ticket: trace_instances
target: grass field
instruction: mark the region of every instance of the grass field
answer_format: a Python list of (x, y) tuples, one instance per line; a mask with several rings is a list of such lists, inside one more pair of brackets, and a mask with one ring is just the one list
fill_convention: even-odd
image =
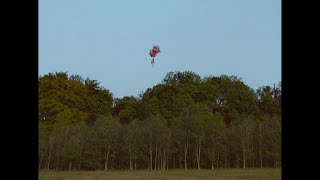
[(177, 170), (155, 171), (138, 170), (136, 171), (122, 171), (118, 170), (105, 172), (103, 171), (76, 171), (72, 172), (58, 171), (40, 171), (39, 176), (39, 180), (56, 180), (54, 179), (63, 180), (101, 180), (107, 179), (114, 180), (145, 180), (150, 179), (165, 180), (190, 180), (203, 179), (226, 180), (241, 180), (245, 179), (252, 180), (281, 180), (281, 168), (257, 168), (255, 169), (227, 169), (205, 170), (186, 170)]

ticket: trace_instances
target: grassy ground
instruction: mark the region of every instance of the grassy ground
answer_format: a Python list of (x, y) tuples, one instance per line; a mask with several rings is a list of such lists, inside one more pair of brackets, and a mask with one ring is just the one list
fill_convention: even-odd
[(105, 172), (103, 171), (77, 171), (73, 172), (57, 171), (41, 171), (39, 174), (39, 180), (57, 180), (55, 179), (63, 180), (102, 180), (106, 179), (115, 180), (145, 180), (149, 179), (164, 180), (192, 180), (203, 179), (226, 180), (241, 180), (245, 179), (252, 180), (281, 180), (281, 168), (258, 168), (256, 169), (228, 169), (206, 170), (186, 170), (177, 170), (155, 171), (140, 170), (134, 171), (122, 171), (118, 170)]

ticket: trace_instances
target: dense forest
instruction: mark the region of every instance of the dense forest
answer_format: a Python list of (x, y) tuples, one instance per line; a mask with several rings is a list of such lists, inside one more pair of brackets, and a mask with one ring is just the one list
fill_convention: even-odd
[(50, 73), (39, 77), (39, 117), (38, 121), (39, 129), (39, 170), (99, 170), (122, 169), (132, 170), (141, 169), (159, 170), (174, 169), (198, 169), (272, 167), (281, 166), (281, 82), (273, 87), (263, 86), (255, 90), (247, 86), (239, 77), (223, 75), (219, 77), (209, 76), (203, 78), (194, 72), (186, 71), (184, 72), (168, 72), (162, 82), (141, 93), (136, 97), (128, 96), (121, 98), (114, 98), (111, 92), (100, 85), (97, 80), (85, 79), (78, 75), (69, 75), (65, 72)]

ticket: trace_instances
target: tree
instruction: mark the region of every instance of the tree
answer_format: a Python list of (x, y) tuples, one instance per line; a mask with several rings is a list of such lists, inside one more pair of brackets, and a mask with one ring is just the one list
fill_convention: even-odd
[(196, 153), (197, 167), (199, 171), (200, 169), (200, 165), (201, 149), (204, 137), (205, 137), (205, 129), (208, 122), (215, 118), (214, 117), (212, 113), (209, 109), (205, 104), (197, 103), (195, 106), (195, 113), (193, 114), (194, 128), (194, 133), (196, 140)]
[(71, 111), (76, 111), (75, 115), (79, 114), (79, 117), (83, 117), (88, 122), (92, 124), (95, 119), (99, 116), (111, 112), (111, 107), (113, 99), (112, 95), (109, 90), (102, 88), (96, 80), (90, 80), (88, 77), (84, 82), (82, 77), (78, 75), (71, 75), (70, 78), (66, 72), (58, 72), (54, 74), (50, 73), (39, 78), (38, 85), (39, 83), (39, 121), (54, 121), (59, 113), (67, 109), (71, 109)]
[(179, 125), (178, 125), (181, 130), (180, 132), (183, 140), (184, 148), (184, 166), (186, 170), (187, 168), (187, 159), (190, 142), (190, 141), (194, 136), (194, 132), (195, 122), (193, 118), (194, 118), (192, 110), (192, 106), (190, 106), (185, 108), (184, 108), (180, 116), (179, 121)]
[(253, 118), (252, 116), (248, 116), (244, 114), (242, 114), (239, 119), (236, 120), (233, 125), (233, 132), (236, 137), (234, 138), (237, 138), (242, 152), (242, 156), (243, 168), (246, 168), (246, 164), (247, 158), (250, 148), (250, 143), (252, 142), (253, 132)]
[(66, 128), (67, 132), (66, 134), (66, 138), (62, 146), (62, 156), (65, 161), (65, 163), (69, 163), (69, 171), (72, 171), (72, 168), (73, 164), (78, 163), (77, 161), (79, 156), (80, 156), (81, 144), (80, 140), (75, 133), (75, 129), (74, 126), (72, 127), (68, 127)]
[(183, 72), (168, 72), (162, 82), (141, 93), (138, 97), (128, 96), (113, 99), (111, 92), (101, 86), (99, 82), (88, 78), (84, 79), (78, 75), (69, 75), (64, 72), (52, 73), (39, 77), (39, 170), (78, 170), (140, 169), (161, 170), (175, 168), (236, 168), (280, 166), (281, 162), (281, 83), (276, 87), (262, 86), (255, 91), (248, 86), (239, 77), (222, 75), (218, 77), (210, 76), (202, 78), (194, 72), (187, 71)]
[[(139, 121), (136, 119), (134, 119), (128, 124), (123, 125), (122, 132), (124, 145), (123, 143), (122, 147), (128, 152), (129, 156), (129, 169), (131, 170), (136, 169), (137, 164), (137, 158), (138, 142), (140, 126)], [(134, 159), (134, 164), (133, 162)]]
[(117, 98), (116, 100), (115, 98), (115, 104), (112, 111), (112, 115), (115, 116), (119, 117), (120, 122), (121, 124), (125, 124), (130, 123), (130, 121), (137, 117), (137, 110), (138, 103), (136, 98), (132, 96), (130, 97), (126, 96), (121, 99)]
[(110, 115), (103, 115), (105, 116), (101, 116), (95, 121), (94, 126), (95, 130), (96, 130), (99, 141), (100, 147), (103, 153), (103, 157), (105, 162), (105, 168), (104, 168), (107, 172), (108, 168), (109, 156), (111, 151), (114, 147), (116, 142), (115, 141), (118, 134), (118, 129), (119, 131), (120, 125), (118, 118), (114, 118)]
[(213, 113), (212, 118), (208, 119), (208, 120), (205, 125), (205, 134), (206, 140), (205, 138), (205, 143), (207, 146), (208, 158), (210, 159), (211, 163), (211, 167), (213, 170), (215, 162), (216, 162), (216, 167), (218, 167), (218, 164), (220, 152), (219, 151), (224, 139), (225, 139), (227, 135), (226, 132), (226, 127), (223, 121), (223, 117), (218, 113)]

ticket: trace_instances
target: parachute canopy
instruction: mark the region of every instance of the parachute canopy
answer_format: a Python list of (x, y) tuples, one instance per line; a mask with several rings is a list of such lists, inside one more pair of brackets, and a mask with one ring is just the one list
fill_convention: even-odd
[(149, 55), (154, 58), (157, 54), (158, 53), (160, 53), (161, 52), (159, 46), (155, 45), (154, 45), (152, 49), (150, 50)]
[(158, 54), (156, 53), (160, 53), (161, 52), (159, 46), (155, 45), (154, 45), (152, 49), (150, 50), (149, 54), (152, 58), (151, 63), (153, 68), (154, 64), (154, 57)]

